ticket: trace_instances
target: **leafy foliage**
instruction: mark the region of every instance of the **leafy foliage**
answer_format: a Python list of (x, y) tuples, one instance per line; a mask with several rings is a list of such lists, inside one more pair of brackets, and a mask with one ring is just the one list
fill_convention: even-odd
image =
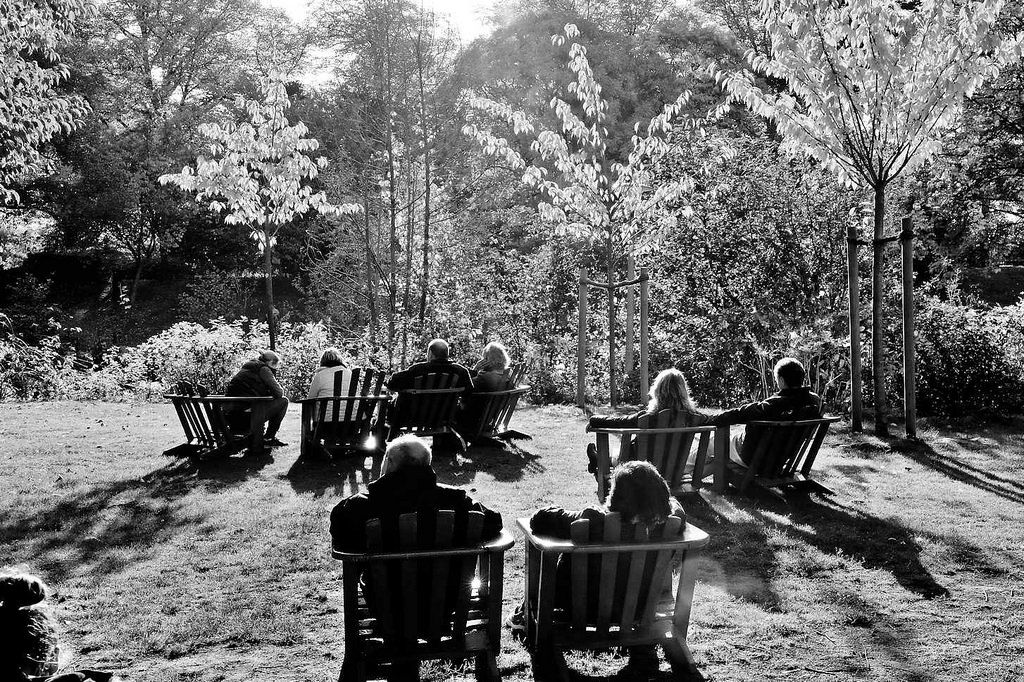
[(38, 147), (60, 133), (70, 133), (90, 109), (84, 98), (59, 92), (58, 85), (69, 76), (67, 67), (61, 63), (57, 50), (67, 42), (77, 23), (96, 10), (91, 0), (53, 0), (44, 4), (31, 0), (0, 0), (0, 52), (3, 56), (0, 62), (0, 196), (4, 203), (18, 203), (19, 195), (10, 186), (11, 182), (43, 169), (44, 164)]
[(939, 416), (960, 418), (971, 415), (993, 416), (1019, 413), (1024, 405), (1024, 304), (981, 310), (931, 297), (922, 297), (919, 302), (917, 326), (917, 344), (919, 365), (918, 384), (918, 399), (922, 409)]

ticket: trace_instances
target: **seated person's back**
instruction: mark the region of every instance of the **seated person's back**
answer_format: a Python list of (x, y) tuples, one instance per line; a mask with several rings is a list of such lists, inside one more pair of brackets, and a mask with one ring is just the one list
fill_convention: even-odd
[[(571, 539), (571, 523), (583, 519), (590, 520), (590, 538), (601, 538), (609, 514), (616, 513), (621, 517), (621, 542), (661, 538), (668, 518), (673, 515), (680, 519), (679, 536), (685, 531), (685, 513), (677, 501), (671, 496), (667, 485), (655, 467), (647, 462), (632, 461), (618, 465), (611, 475), (611, 490), (606, 507), (591, 507), (578, 511), (550, 508), (539, 510), (529, 519), (532, 533), (560, 539)], [(613, 594), (598, 594), (601, 556), (595, 554), (588, 563), (588, 620), (594, 620), (599, 599), (613, 599), (612, 619), (618, 617), (622, 609), (628, 578), (626, 570), (617, 571)], [(571, 606), (572, 579), (568, 560), (563, 554), (556, 569), (556, 607), (567, 608)], [(641, 584), (641, 594), (648, 589), (653, 578), (654, 561), (646, 561)], [(624, 554), (620, 559), (620, 565), (627, 560)]]
[[(774, 369), (774, 377), (779, 390), (765, 400), (746, 404), (737, 408), (727, 410), (712, 418), (712, 423), (717, 426), (747, 423), (753, 421), (779, 421), (815, 419), (821, 415), (821, 398), (804, 385), (806, 376), (804, 368), (798, 360), (788, 357), (779, 360)], [(742, 434), (733, 435), (731, 446), (731, 457), (749, 465), (753, 453), (748, 445), (755, 441), (760, 430), (755, 424), (747, 427)]]
[[(358, 553), (367, 551), (366, 523), (373, 518), (381, 521), (382, 538), (385, 551), (397, 548), (399, 519), (400, 515), (414, 512), (418, 514), (418, 548), (425, 549), (432, 548), (438, 511), (455, 511), (454, 546), (465, 546), (468, 512), (483, 513), (483, 525), (479, 540), (484, 541), (496, 538), (502, 530), (502, 516), (473, 499), (462, 489), (439, 484), (431, 463), (431, 451), (422, 439), (414, 436), (402, 436), (389, 443), (386, 451), (381, 477), (368, 485), (367, 491), (342, 500), (332, 511), (330, 528), (334, 549)], [(418, 612), (423, 628), (431, 606), (430, 571), (421, 571), (418, 577)], [(446, 597), (446, 610), (449, 615), (454, 608), (454, 600), (460, 577), (453, 572)], [(392, 595), (394, 608), (400, 608), (398, 592)], [(399, 584), (400, 576), (395, 575), (395, 584)], [(364, 582), (370, 577), (364, 574)]]

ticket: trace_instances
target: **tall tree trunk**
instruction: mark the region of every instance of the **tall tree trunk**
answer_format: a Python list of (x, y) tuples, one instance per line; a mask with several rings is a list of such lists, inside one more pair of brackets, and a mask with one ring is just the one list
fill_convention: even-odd
[(424, 326), (425, 314), (428, 300), (429, 280), (429, 254), (431, 210), (431, 175), (430, 132), (426, 95), (422, 47), (418, 45), (417, 54), (418, 67), (417, 71), (420, 101), (420, 112), (422, 136), (423, 154), (424, 204), (422, 258), (421, 289), (419, 308), (419, 319), (421, 330)]
[(880, 183), (875, 187), (874, 204), (873, 279), (872, 296), (872, 370), (875, 408), (874, 417), (876, 436), (888, 436), (887, 405), (885, 387), (886, 372), (884, 363), (885, 358), (883, 308), (884, 290), (883, 280), (885, 243), (881, 241), (884, 237), (885, 201), (885, 183)]
[(607, 267), (606, 271), (608, 287), (607, 292), (608, 319), (609, 367), (609, 393), (611, 406), (615, 407), (618, 403), (618, 392), (616, 362), (615, 324), (614, 277), (614, 262), (613, 245), (611, 228), (609, 228), (609, 235), (607, 243)]
[(276, 350), (276, 320), (274, 302), (272, 272), (272, 256), (271, 237), (269, 233), (265, 231), (262, 233), (264, 241), (265, 294), (266, 298), (270, 350)]
[(375, 349), (377, 342), (378, 319), (376, 303), (377, 290), (373, 262), (373, 249), (371, 239), (371, 233), (369, 209), (369, 183), (365, 180), (363, 188), (363, 210), (365, 249), (366, 280), (370, 330), (370, 347)]
[[(398, 245), (397, 230), (397, 184), (395, 168), (394, 145), (391, 115), (390, 110), (387, 114), (386, 132), (386, 150), (388, 161), (389, 202), (389, 218), (390, 222), (389, 237), (389, 316), (388, 339), (389, 356), (394, 350), (396, 339), (397, 295), (397, 249)], [(390, 107), (390, 96), (388, 100)]]
[(405, 263), (405, 277), (403, 293), (403, 308), (402, 362), (403, 366), (407, 363), (408, 357), (409, 333), (411, 298), (413, 251), (413, 240), (415, 216), (414, 207), (415, 185), (411, 160), (407, 158), (406, 168), (405, 172), (409, 198), (406, 216)]

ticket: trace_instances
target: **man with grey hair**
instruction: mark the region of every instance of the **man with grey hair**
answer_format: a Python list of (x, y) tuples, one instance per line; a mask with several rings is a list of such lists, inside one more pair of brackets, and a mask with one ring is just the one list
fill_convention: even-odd
[[(255, 360), (246, 361), (228, 383), (225, 395), (231, 397), (273, 397), (266, 409), (267, 427), (264, 436), (264, 444), (272, 447), (287, 445), (277, 438), (277, 433), (286, 414), (289, 402), (288, 398), (284, 396), (283, 389), (276, 377), (280, 364), (280, 357), (273, 350), (263, 350)], [(249, 411), (243, 403), (228, 404), (225, 413), (229, 427), (234, 431), (242, 432), (249, 428)]]
[(462, 387), (468, 390), (472, 389), (472, 376), (468, 368), (451, 361), (449, 355), (449, 345), (445, 340), (438, 338), (431, 340), (427, 347), (427, 360), (414, 364), (408, 368), (392, 375), (386, 386), (393, 391), (412, 388), (417, 377), (432, 373), (451, 374), (455, 376), (455, 380), (450, 387)]
[(437, 483), (437, 475), (431, 466), (432, 458), (430, 449), (425, 441), (417, 436), (405, 435), (390, 442), (386, 449), (380, 477), (367, 486), (367, 491), (348, 497), (337, 504), (332, 511), (330, 529), (334, 547), (342, 551), (361, 552), (366, 550), (365, 525), (371, 519), (381, 519), (385, 545), (395, 542), (399, 515), (413, 512), (419, 513), (418, 534), (428, 543), (434, 536), (437, 511), (450, 510), (455, 512), (455, 538), (464, 537), (468, 512), (476, 511), (484, 513), (482, 539), (493, 539), (499, 535), (502, 527), (501, 515), (473, 499), (462, 489)]

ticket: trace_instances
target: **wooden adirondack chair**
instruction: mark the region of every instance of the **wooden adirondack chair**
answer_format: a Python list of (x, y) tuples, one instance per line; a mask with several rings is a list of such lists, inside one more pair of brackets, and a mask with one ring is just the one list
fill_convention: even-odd
[(429, 373), (415, 378), (411, 389), (398, 390), (395, 403), (390, 410), (392, 417), (389, 434), (389, 440), (405, 432), (423, 437), (450, 434), (456, 438), (464, 451), (466, 442), (457, 430), (457, 419), (461, 397), (465, 392), (465, 387), (454, 387), (458, 379), (458, 375), (447, 373)]
[[(207, 395), (202, 387), (195, 387), (189, 382), (179, 382), (175, 387), (178, 392), (164, 395), (173, 404), (187, 441), (167, 452), (174, 454), (181, 453), (191, 456), (214, 456), (230, 454), (248, 446), (249, 453), (259, 453), (263, 451), (263, 429), (267, 404), (274, 399), (270, 397), (232, 397)], [(250, 413), (250, 425), (248, 431), (241, 433), (231, 432), (224, 410), (227, 405), (244, 404)]]
[[(563, 681), (569, 678), (563, 653), (565, 649), (602, 649), (611, 647), (661, 644), (676, 673), (692, 673), (697, 670), (686, 642), (698, 555), (708, 541), (707, 533), (687, 523), (680, 535), (681, 519), (673, 517), (665, 524), (659, 538), (649, 539), (641, 528), (632, 542), (621, 541), (623, 526), (618, 514), (606, 515), (602, 535), (592, 532), (590, 520), (578, 520), (571, 525), (571, 541), (535, 536), (526, 517), (517, 520), (525, 535), (527, 648), (535, 655), (535, 664), (552, 664), (554, 673)], [(568, 595), (556, 595), (556, 578), (560, 561), (569, 563), (572, 587)], [(675, 587), (672, 591), (674, 566), (681, 567)]]
[(521, 384), (527, 370), (526, 363), (515, 363), (505, 370), (504, 390), (489, 392), (474, 392), (467, 398), (467, 408), (473, 412), (469, 430), (463, 434), (470, 441), (481, 439), (532, 439), (531, 435), (515, 430), (510, 430), (508, 426), (520, 398), (529, 391), (530, 387)]
[(825, 487), (812, 481), (808, 477), (830, 424), (840, 420), (837, 416), (814, 419), (789, 421), (754, 421), (747, 424), (743, 447), (744, 453), (748, 453), (749, 465), (744, 465), (733, 461), (727, 457), (715, 459), (718, 470), (716, 477), (735, 485), (742, 494), (753, 484), (764, 488), (814, 485), (827, 491)]
[[(369, 438), (373, 433), (373, 417), (378, 406), (384, 408), (391, 396), (381, 394), (386, 373), (370, 368), (354, 368), (348, 376), (349, 381), (342, 385), (345, 375), (340, 372), (335, 374), (334, 396), (330, 397), (314, 398), (302, 400), (300, 456), (308, 456), (318, 449), (352, 449), (365, 448)], [(379, 415), (378, 422), (382, 424), (384, 415)]]
[(419, 518), (416, 512), (399, 516), (396, 546), (384, 548), (385, 531), (379, 518), (366, 523), (367, 553), (333, 552), (333, 557), (342, 561), (345, 632), (345, 656), (339, 682), (362, 682), (370, 674), (379, 676), (382, 665), (405, 664), (418, 671), (419, 662), (426, 659), (475, 657), (477, 678), (484, 680), (500, 680), (496, 660), (500, 647), (504, 554), (515, 542), (506, 530), (495, 540), (481, 543), (482, 512), (469, 512), (464, 547), (454, 548), (455, 511), (438, 512), (434, 537), (426, 549), (418, 531)]
[[(597, 435), (598, 471), (598, 497), (603, 503), (608, 493), (607, 484), (611, 466), (609, 436), (613, 434), (620, 436), (619, 463), (630, 460), (649, 461), (654, 465), (666, 480), (673, 494), (696, 492), (702, 487), (704, 478), (711, 473), (705, 466), (715, 426), (689, 427), (679, 426), (678, 413), (671, 410), (663, 410), (655, 414), (641, 416), (635, 429), (594, 428), (590, 430)], [(715, 450), (727, 453), (727, 438), (714, 438)], [(686, 465), (691, 452), (695, 455), (692, 467)]]

